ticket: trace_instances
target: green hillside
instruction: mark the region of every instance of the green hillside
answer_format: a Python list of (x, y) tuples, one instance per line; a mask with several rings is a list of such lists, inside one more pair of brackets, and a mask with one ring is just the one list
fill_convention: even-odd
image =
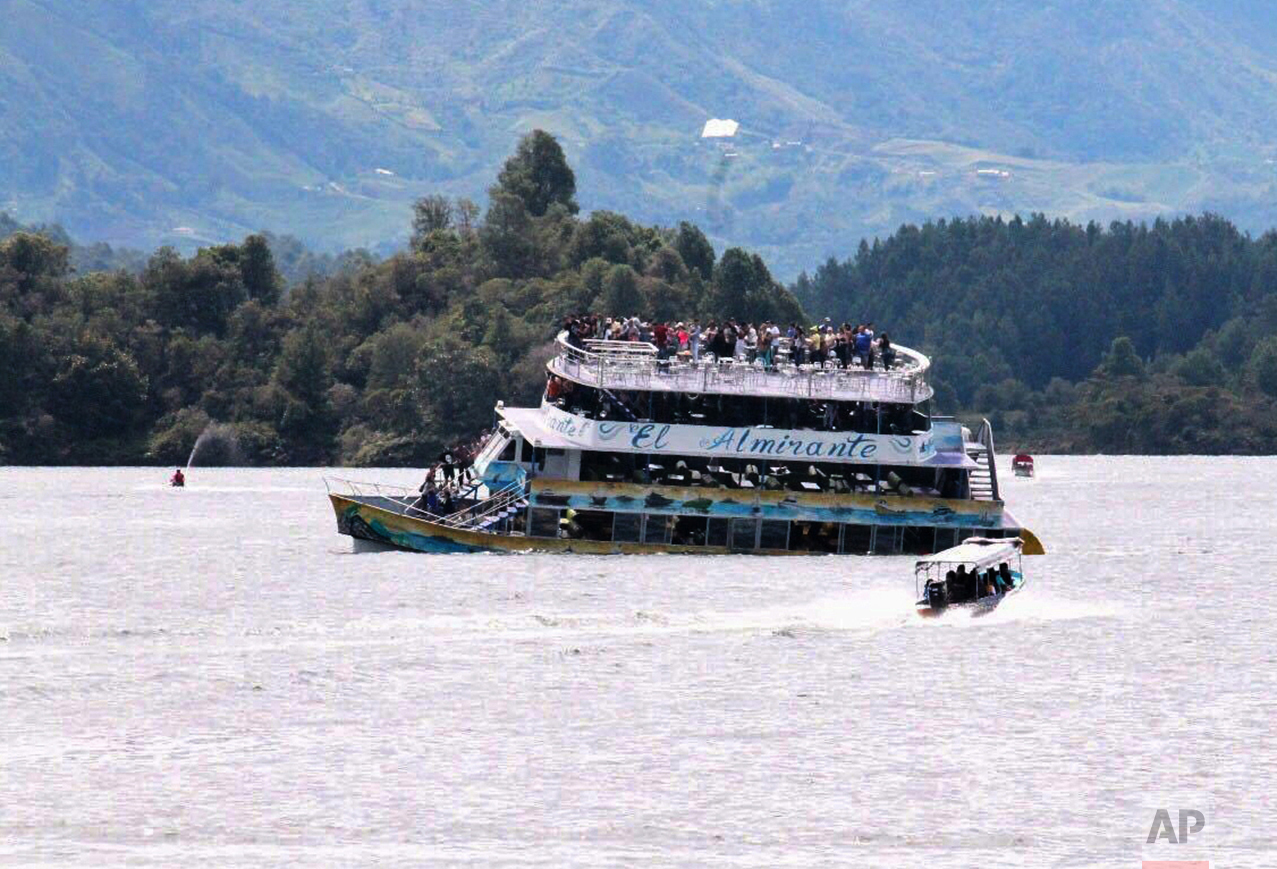
[[(403, 242), (413, 199), (432, 191), (478, 198), (519, 134), (537, 126), (557, 134), (580, 176), (585, 211), (606, 207), (663, 225), (695, 219), (718, 244), (743, 244), (762, 251), (783, 277), (906, 223), (956, 214), (1039, 211), (1083, 221), (1207, 209), (1226, 214), (1248, 230), (1277, 223), (1277, 148), (1267, 128), (1277, 109), (1277, 30), (1265, 4), (1244, 1), (1220, 12), (1204, 0), (1151, 0), (1145, 3), (981, 2), (627, 2), (623, 0), (462, 4), (437, 0), (253, 0), (125, 0), (88, 4), (66, 0), (0, 0), (0, 208), (25, 221), (58, 221), (77, 237), (144, 249), (168, 242), (187, 250), (268, 227), (326, 250)], [(743, 126), (730, 146), (702, 142), (698, 132), (709, 117), (732, 117)]]

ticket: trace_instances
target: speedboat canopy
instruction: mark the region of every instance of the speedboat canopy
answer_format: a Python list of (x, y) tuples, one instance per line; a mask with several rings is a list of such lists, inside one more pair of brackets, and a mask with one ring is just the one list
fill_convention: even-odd
[(985, 538), (971, 537), (959, 545), (917, 560), (915, 569), (922, 569), (936, 565), (969, 565), (978, 570), (986, 569), (1020, 555), (1023, 542), (1020, 538)]

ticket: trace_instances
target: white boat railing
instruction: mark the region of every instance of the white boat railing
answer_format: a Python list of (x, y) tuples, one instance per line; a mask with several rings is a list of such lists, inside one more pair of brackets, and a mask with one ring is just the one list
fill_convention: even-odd
[(615, 390), (652, 390), (704, 394), (725, 394), (850, 401), (877, 401), (915, 404), (930, 398), (934, 392), (925, 378), (931, 362), (925, 355), (906, 347), (896, 345), (893, 368), (868, 370), (855, 366), (848, 368), (781, 362), (767, 369), (760, 361), (749, 363), (735, 359), (703, 358), (696, 362), (678, 356), (660, 360), (653, 345), (641, 342), (587, 341), (583, 348), (570, 344), (564, 331), (557, 338), (559, 351), (550, 364), (551, 372), (590, 387)]
[(366, 498), (376, 497), (391, 500), (402, 506), (404, 515), (447, 527), (484, 531), (491, 517), (520, 504), (526, 496), (526, 481), (521, 479), (511, 483), (475, 504), (446, 515), (435, 514), (416, 506), (421, 497), (419, 491), (408, 487), (351, 480), (342, 478), (325, 478), (325, 486), (329, 493)]

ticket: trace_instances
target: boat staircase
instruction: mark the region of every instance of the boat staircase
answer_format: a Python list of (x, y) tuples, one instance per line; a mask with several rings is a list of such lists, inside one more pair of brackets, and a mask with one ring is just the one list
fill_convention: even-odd
[(476, 531), (489, 531), (502, 522), (512, 517), (529, 505), (526, 480), (520, 479), (493, 493), (489, 497), (470, 506), (444, 517), (430, 517), (430, 521), (447, 527)]
[(969, 480), (970, 496), (973, 500), (992, 501), (1000, 501), (996, 464), (996, 457), (991, 424), (984, 418), (974, 442), (968, 443), (966, 447), (967, 455), (979, 466), (970, 471)]
[(522, 477), (481, 499), (476, 498), (483, 487), (483, 482), (477, 482), (460, 492), (460, 498), (468, 500), (476, 497), (474, 502), (445, 516), (435, 514), (421, 508), (420, 491), (404, 487), (335, 478), (325, 478), (325, 485), (330, 493), (354, 497), (371, 506), (384, 508), (411, 518), (419, 519), (450, 528), (493, 533), (500, 530), (500, 524), (516, 515), (529, 504), (527, 479)]

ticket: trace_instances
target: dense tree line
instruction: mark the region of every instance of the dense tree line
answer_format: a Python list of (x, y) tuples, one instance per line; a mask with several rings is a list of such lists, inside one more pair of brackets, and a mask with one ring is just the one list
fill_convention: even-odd
[[(729, 314), (752, 319), (797, 320), (803, 314), (792, 293), (773, 279), (760, 257), (732, 248), (718, 257), (701, 230), (685, 222), (674, 228), (642, 226), (610, 211), (579, 218), (574, 175), (554, 138), (538, 130), (524, 138), (490, 190), (486, 210), (467, 200), (430, 196), (417, 203), (411, 248), (379, 262), (363, 252), (328, 259), (309, 257), (286, 240), (258, 234), (185, 257), (166, 247), (145, 258), (99, 249), (99, 262), (88, 262), (60, 232), (0, 225), (0, 410), (0, 461), (15, 463), (183, 463), (201, 434), (214, 443), (210, 455), (252, 463), (423, 464), (451, 443), (491, 424), (494, 401), (536, 401), (556, 327), (568, 314), (596, 310), (666, 319)], [(281, 277), (279, 253), (287, 254), (296, 282)]]
[(150, 254), (74, 245), (58, 227), (23, 228), (0, 214), (0, 433), (0, 461), (19, 463), (183, 462), (203, 433), (213, 458), (258, 463), (420, 464), (491, 423), (494, 401), (535, 402), (541, 390), (552, 336), (566, 315), (588, 310), (670, 320), (729, 316), (790, 322), (811, 314), (876, 325), (934, 357), (939, 410), (993, 419), (1001, 446), (1119, 452), (1272, 452), (1277, 443), (1277, 232), (1250, 239), (1218, 216), (1099, 227), (1044, 219), (970, 218), (905, 227), (844, 261), (830, 260), (786, 290), (758, 256), (733, 247), (719, 257), (697, 226), (643, 227), (612, 211), (578, 216), (575, 177), (555, 139), (538, 130), (523, 139), (492, 185), (486, 206), (432, 195), (416, 203), (411, 247), (381, 261), (361, 250), (338, 257), (314, 256), (292, 239), (261, 234), (184, 257), (167, 247)]
[(978, 217), (903, 227), (888, 239), (862, 243), (856, 255), (844, 261), (830, 259), (811, 274), (802, 274), (792, 289), (809, 311), (828, 311), (837, 318), (890, 324), (894, 338), (933, 355), (941, 409), (991, 417), (1002, 445), (1068, 450), (1149, 453), (1256, 453), (1277, 449), (1277, 231), (1252, 239), (1216, 215), (1140, 224), (1080, 225), (1036, 215), (1027, 220)]

